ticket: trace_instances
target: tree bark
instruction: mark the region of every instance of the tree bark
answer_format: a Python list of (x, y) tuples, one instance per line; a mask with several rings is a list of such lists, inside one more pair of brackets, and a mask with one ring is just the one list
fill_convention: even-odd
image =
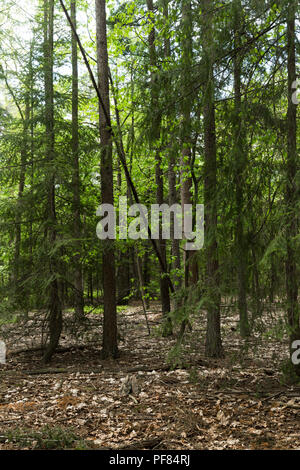
[[(191, 71), (192, 61), (192, 51), (193, 47), (192, 40), (192, 12), (190, 0), (182, 0), (182, 31), (183, 35), (182, 44), (182, 76), (181, 85), (184, 98), (182, 101), (182, 115), (181, 138), (182, 144), (181, 163), (181, 172), (180, 176), (181, 182), (181, 203), (183, 208), (185, 204), (193, 205), (192, 194), (192, 178), (191, 174), (192, 154), (191, 150), (192, 142), (192, 135), (191, 114), (192, 100), (187, 87), (187, 82), (186, 78)], [(185, 283), (185, 287), (197, 282), (197, 261), (191, 259), (195, 257), (195, 252), (185, 250), (183, 259), (185, 271), (184, 275)], [(192, 280), (190, 278), (192, 273)]]
[(205, 245), (206, 267), (206, 287), (207, 309), (207, 326), (205, 352), (208, 357), (223, 357), (223, 352), (220, 328), (220, 300), (219, 277), (218, 251), (217, 234), (217, 171), (216, 148), (215, 116), (214, 93), (214, 55), (213, 32), (213, 9), (214, 5), (212, 0), (203, 0), (203, 34), (204, 64), (206, 71), (206, 83), (203, 91), (204, 137), (204, 194), (205, 216)]
[(244, 197), (243, 193), (245, 184), (245, 176), (247, 161), (247, 153), (245, 142), (245, 131), (243, 123), (243, 115), (241, 93), (242, 54), (240, 51), (241, 46), (242, 22), (242, 9), (241, 0), (235, 0), (233, 5), (234, 31), (234, 48), (238, 51), (234, 56), (234, 127), (233, 131), (234, 135), (234, 141), (233, 146), (235, 165), (235, 182), (236, 204), (236, 255), (238, 282), (238, 306), (240, 322), (240, 333), (242, 337), (247, 337), (250, 333), (248, 318), (247, 303), (247, 259), (248, 253), (247, 242), (244, 231)]
[(15, 295), (18, 302), (22, 302), (22, 289), (20, 285), (19, 273), (20, 271), (20, 254), (22, 234), (22, 230), (21, 226), (22, 220), (22, 200), (24, 191), (26, 174), (26, 165), (28, 154), (28, 132), (30, 112), (30, 103), (29, 99), (28, 90), (26, 90), (25, 107), (25, 113), (23, 119), (23, 134), (21, 152), (21, 164), (19, 180), (18, 195), (17, 203), (16, 208), (16, 233), (15, 240), (14, 263), (14, 281)]
[[(72, 181), (73, 199), (73, 227), (74, 231), (73, 236), (75, 240), (75, 254), (73, 259), (74, 271), (74, 296), (75, 318), (80, 321), (84, 318), (83, 280), (81, 257), (81, 228), (80, 205), (80, 181), (79, 158), (79, 143), (78, 120), (78, 59), (76, 38), (73, 30), (71, 39), (72, 45), (72, 147), (73, 169)], [(76, 30), (76, 0), (71, 0), (71, 19)]]
[[(53, 82), (53, 44), (54, 22), (54, 0), (44, 0), (44, 75), (45, 97), (46, 156), (47, 166), (46, 182), (47, 194), (47, 230), (49, 246), (51, 251), (56, 241), (56, 226), (57, 222), (56, 218), (55, 197), (55, 145), (54, 122), (54, 105)], [(44, 362), (49, 362), (54, 352), (58, 345), (60, 336), (62, 329), (62, 311), (58, 280), (57, 276), (58, 270), (58, 265), (55, 254), (49, 256), (49, 274), (52, 278), (49, 288), (49, 311), (48, 315), (49, 327), (49, 341), (44, 354)]]
[[(297, 142), (296, 138), (297, 132), (297, 115), (296, 104), (292, 101), (293, 89), (293, 84), (296, 79), (296, 38), (295, 27), (296, 3), (294, 0), (290, 0), (287, 9), (287, 41), (288, 63), (288, 99), (287, 122), (287, 149), (286, 172), (286, 211), (287, 215), (286, 228), (286, 242), (287, 246), (286, 265), (286, 282), (287, 304), (287, 318), (290, 331), (290, 347), (294, 340), (300, 340), (299, 306), (298, 305), (298, 291), (299, 287), (298, 283), (297, 254), (295, 244), (295, 238), (298, 232), (297, 214), (296, 211), (299, 195), (299, 188), (296, 181), (297, 165)], [(300, 365), (295, 365), (294, 369), (297, 375), (300, 376)], [(291, 346), (290, 351), (291, 356), (293, 351)]]
[[(148, 42), (150, 59), (151, 73), (151, 104), (150, 147), (153, 147), (153, 143), (154, 141), (155, 161), (156, 203), (160, 205), (164, 203), (164, 198), (162, 164), (160, 148), (161, 120), (161, 112), (159, 107), (158, 86), (159, 86), (156, 74), (154, 71), (157, 65), (155, 41), (155, 30), (153, 17), (154, 13), (154, 6), (152, 0), (147, 0), (147, 5), (149, 13), (151, 14), (150, 19), (152, 26), (149, 33)], [(172, 328), (169, 316), (170, 308), (170, 302), (169, 283), (166, 277), (163, 276), (163, 270), (160, 268), (160, 292), (162, 307), (162, 311), (165, 322), (164, 335), (168, 335), (172, 333)], [(161, 227), (160, 223), (159, 232), (158, 248), (165, 267), (166, 265), (166, 240), (162, 240)]]
[[(104, 300), (103, 342), (102, 354), (103, 358), (116, 358), (118, 354), (117, 335), (116, 291), (115, 265), (114, 242), (110, 238), (103, 241), (103, 256), (102, 261)], [(96, 0), (96, 25), (97, 47), (98, 83), (99, 92), (102, 98), (107, 117), (110, 119), (109, 78), (106, 23), (106, 4), (105, 0)], [(101, 154), (101, 188), (102, 204), (114, 204), (113, 189), (112, 141), (112, 135), (104, 112), (99, 103), (100, 146)]]

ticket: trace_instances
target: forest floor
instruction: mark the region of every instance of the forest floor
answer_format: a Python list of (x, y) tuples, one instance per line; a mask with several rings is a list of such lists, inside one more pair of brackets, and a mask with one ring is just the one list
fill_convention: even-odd
[[(246, 344), (236, 331), (237, 315), (223, 311), (222, 326), (225, 360), (209, 360), (204, 356), (205, 314), (199, 314), (193, 322), (193, 330), (186, 333), (182, 350), (175, 369), (170, 368), (167, 360), (176, 342), (176, 337), (162, 338), (158, 333), (161, 317), (160, 306), (156, 303), (151, 304), (148, 315), (152, 334), (148, 335), (141, 304), (134, 303), (118, 314), (120, 335), (120, 357), (115, 361), (101, 359), (101, 315), (88, 314), (89, 327), (77, 333), (76, 342), (70, 327), (66, 327), (61, 342), (60, 348), (47, 367), (41, 364), (41, 353), (38, 349), (41, 331), (37, 327), (37, 313), (25, 325), (16, 323), (7, 338), (8, 354), (7, 363), (0, 366), (0, 449), (76, 448), (119, 449), (164, 449), (173, 450), (222, 449), (300, 449), (300, 385), (283, 384), (280, 364), (288, 355), (288, 342), (271, 337), (262, 339), (260, 328), (273, 332), (276, 324), (258, 325), (252, 338)], [(133, 390), (125, 386), (132, 383)]]

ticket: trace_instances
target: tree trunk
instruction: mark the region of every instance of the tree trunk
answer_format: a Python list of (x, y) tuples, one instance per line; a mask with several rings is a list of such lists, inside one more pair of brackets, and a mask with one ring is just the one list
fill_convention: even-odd
[(15, 295), (18, 302), (22, 302), (23, 295), (22, 292), (23, 290), (20, 285), (19, 273), (20, 271), (20, 255), (22, 232), (21, 226), (22, 220), (22, 201), (25, 184), (26, 170), (26, 166), (28, 150), (28, 129), (30, 113), (30, 105), (29, 96), (26, 89), (25, 112), (23, 120), (23, 135), (21, 151), (21, 164), (19, 182), (18, 193), (18, 197), (16, 209), (16, 233), (15, 240), (14, 263), (14, 281)]
[(206, 69), (206, 83), (203, 91), (204, 113), (204, 199), (205, 211), (205, 245), (206, 267), (206, 286), (207, 308), (207, 326), (205, 352), (208, 357), (223, 357), (223, 352), (220, 328), (220, 300), (217, 232), (217, 178), (216, 145), (215, 120), (214, 91), (214, 79), (213, 72), (214, 56), (213, 33), (213, 9), (214, 5), (212, 0), (203, 0), (203, 33), (204, 65)]
[[(169, 200), (169, 204), (170, 208), (174, 204), (178, 203), (178, 197), (176, 189), (176, 173), (174, 169), (176, 164), (176, 159), (171, 146), (168, 124), (166, 124), (165, 138), (168, 143), (168, 148), (169, 152), (168, 159), (168, 178)], [(171, 265), (171, 269), (175, 271), (174, 280), (175, 290), (180, 288), (180, 275), (177, 273), (180, 269), (180, 244), (178, 239), (175, 239), (174, 232), (174, 219), (171, 217), (170, 235), (171, 233), (171, 256), (172, 260)], [(164, 42), (164, 55), (167, 62), (171, 57), (171, 49), (170, 38), (167, 32)], [(166, 24), (169, 20), (169, 0), (163, 0), (163, 13)], [(167, 76), (165, 88), (170, 90), (171, 84), (171, 80)], [(174, 304), (174, 308), (178, 308), (176, 302)]]
[[(287, 215), (286, 230), (287, 256), (286, 254), (286, 281), (287, 303), (287, 318), (290, 331), (291, 356), (293, 351), (292, 346), (293, 341), (300, 340), (299, 307), (298, 304), (298, 287), (297, 254), (295, 244), (295, 238), (298, 232), (297, 215), (296, 209), (299, 195), (299, 189), (297, 186), (296, 178), (298, 157), (297, 156), (297, 143), (296, 139), (297, 127), (297, 115), (296, 104), (292, 101), (293, 89), (293, 84), (296, 79), (296, 59), (295, 54), (296, 44), (295, 23), (296, 3), (294, 0), (290, 0), (288, 4), (287, 16), (287, 39), (288, 61), (288, 99), (287, 122), (287, 150), (286, 173), (287, 180), (286, 189), (286, 211)], [(297, 375), (300, 376), (300, 365), (295, 365), (294, 368)]]
[[(48, 200), (47, 203), (47, 231), (50, 250), (52, 249), (56, 241), (56, 224), (55, 191), (55, 147), (54, 120), (53, 74), (53, 46), (54, 12), (54, 0), (44, 0), (44, 75), (45, 97), (45, 116), (46, 138), (46, 157), (47, 165), (46, 184)], [(49, 288), (49, 312), (48, 316), (49, 324), (49, 341), (44, 354), (44, 362), (49, 362), (53, 354), (58, 345), (62, 327), (62, 314), (61, 301), (59, 293), (59, 286), (57, 277), (58, 265), (55, 254), (49, 256), (49, 274), (52, 278)]]
[(245, 176), (247, 161), (245, 138), (245, 131), (243, 123), (243, 115), (241, 95), (241, 84), (242, 54), (240, 51), (241, 45), (241, 35), (243, 31), (243, 24), (241, 0), (235, 0), (233, 5), (234, 29), (234, 48), (238, 51), (234, 56), (234, 127), (233, 131), (234, 135), (234, 141), (233, 145), (235, 164), (235, 180), (236, 202), (236, 253), (238, 284), (238, 306), (240, 321), (240, 333), (242, 337), (247, 337), (250, 333), (248, 318), (247, 303), (247, 260), (248, 252), (247, 243), (244, 231), (244, 200), (243, 193), (245, 185)]
[[(154, 141), (155, 159), (156, 163), (155, 168), (156, 194), (156, 204), (161, 205), (164, 201), (162, 164), (160, 150), (161, 116), (161, 112), (159, 106), (158, 91), (158, 84), (156, 74), (153, 69), (157, 64), (155, 42), (155, 31), (153, 19), (153, 16), (151, 16), (152, 27), (149, 33), (148, 41), (151, 70), (151, 110), (150, 143), (150, 147), (153, 147), (153, 143)], [(169, 316), (170, 308), (170, 304), (169, 283), (167, 278), (163, 274), (163, 270), (160, 268), (160, 292), (162, 307), (162, 311), (165, 322), (164, 335), (168, 335), (172, 333), (172, 328)], [(161, 225), (160, 223), (159, 230), (158, 248), (165, 267), (166, 265), (166, 240), (162, 240)], [(153, 15), (154, 13), (154, 6), (152, 0), (147, 0), (148, 11)]]
[[(175, 164), (175, 158), (171, 155), (170, 155), (168, 167), (168, 176), (169, 198), (169, 205), (170, 207), (174, 204), (178, 203), (178, 200), (176, 188), (176, 174), (174, 170)], [(180, 270), (181, 263), (180, 254), (180, 245), (179, 240), (174, 238), (174, 220), (172, 217), (170, 231), (172, 239), (172, 246), (171, 250), (172, 262), (172, 268), (175, 272)], [(180, 278), (178, 274), (175, 274), (174, 278), (175, 280), (175, 289), (180, 287)]]
[[(80, 205), (80, 182), (79, 159), (79, 145), (78, 122), (78, 69), (77, 46), (76, 38), (73, 30), (71, 39), (72, 45), (72, 146), (73, 168), (72, 182), (73, 198), (73, 211), (74, 231), (73, 236), (75, 240), (75, 254), (73, 259), (74, 273), (74, 296), (75, 318), (80, 321), (84, 318), (83, 280), (82, 274), (81, 251), (81, 228)], [(71, 0), (71, 19), (76, 30), (76, 0)]]
[[(181, 204), (183, 209), (185, 204), (192, 205), (192, 181), (191, 170), (192, 156), (191, 149), (192, 141), (191, 110), (192, 101), (187, 84), (186, 78), (191, 71), (192, 61), (192, 13), (190, 0), (182, 0), (182, 29), (183, 33), (182, 50), (182, 94), (184, 98), (182, 101), (182, 119), (181, 138), (182, 142), (181, 165)], [(189, 251), (185, 251), (183, 260), (184, 264), (185, 274), (184, 272), (185, 287), (189, 287), (191, 273), (197, 273), (197, 261), (191, 259), (195, 257), (195, 252)], [(192, 275), (192, 283), (197, 281), (197, 275)]]
[[(101, 188), (102, 204), (114, 204), (113, 189), (112, 143), (111, 137), (110, 122), (106, 122), (110, 117), (109, 82), (109, 73), (107, 43), (106, 22), (106, 4), (105, 0), (96, 0), (96, 24), (97, 46), (97, 59), (98, 69), (99, 91), (102, 98), (105, 111), (99, 105), (99, 115), (101, 150)], [(110, 239), (103, 240), (103, 241), (103, 256), (102, 261), (103, 279), (104, 301), (103, 343), (102, 354), (103, 358), (114, 358), (118, 356), (117, 335), (116, 291), (114, 241)]]

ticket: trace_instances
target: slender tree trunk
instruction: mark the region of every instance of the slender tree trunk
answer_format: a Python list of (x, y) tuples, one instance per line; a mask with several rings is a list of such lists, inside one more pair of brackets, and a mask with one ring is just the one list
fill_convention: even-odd
[[(162, 164), (160, 148), (161, 118), (161, 113), (159, 106), (158, 92), (159, 92), (156, 74), (153, 70), (157, 64), (155, 41), (155, 30), (152, 15), (151, 17), (152, 27), (149, 33), (148, 41), (150, 58), (151, 72), (151, 110), (152, 120), (150, 128), (151, 132), (150, 139), (152, 148), (154, 141), (155, 157), (156, 164), (155, 169), (156, 191), (156, 201), (159, 205), (163, 204), (164, 200), (163, 181)], [(160, 290), (162, 307), (162, 311), (165, 321), (164, 335), (168, 335), (172, 333), (171, 322), (169, 318), (170, 306), (169, 281), (163, 275), (163, 271), (161, 268), (160, 283)], [(162, 240), (161, 227), (160, 223), (159, 232), (158, 248), (165, 266), (166, 266), (166, 240)], [(147, 5), (149, 13), (154, 14), (154, 9), (153, 0), (147, 0)]]
[(22, 201), (25, 184), (26, 170), (26, 166), (28, 150), (28, 128), (30, 113), (30, 106), (29, 95), (26, 89), (26, 95), (25, 112), (23, 122), (23, 135), (21, 151), (21, 164), (19, 181), (18, 196), (16, 211), (16, 234), (15, 241), (14, 264), (14, 276), (15, 290), (16, 298), (20, 301), (22, 301), (22, 290), (20, 286), (19, 280), (20, 262), (20, 253), (22, 233), (21, 225), (22, 213)]
[[(272, 304), (275, 300), (275, 297), (277, 293), (277, 267), (276, 258), (274, 253), (272, 253), (271, 256), (270, 278), (269, 300)], [(274, 237), (274, 233), (272, 236), (271, 234), (271, 239), (275, 238)]]
[[(30, 113), (30, 158), (32, 161), (30, 168), (30, 184), (33, 188), (34, 180), (34, 164), (33, 164), (35, 148), (34, 141), (34, 132), (35, 128), (34, 121), (34, 84), (33, 61), (33, 56), (34, 38), (31, 43), (30, 51), (29, 70), (29, 91)], [(31, 220), (29, 227), (29, 266), (33, 267), (33, 224)]]
[[(181, 81), (182, 93), (184, 97), (182, 101), (182, 119), (181, 138), (182, 142), (181, 165), (181, 203), (183, 208), (185, 204), (193, 205), (192, 194), (192, 181), (191, 170), (192, 154), (191, 149), (192, 141), (191, 110), (192, 102), (187, 83), (186, 77), (190, 74), (192, 63), (192, 12), (190, 0), (182, 0), (182, 31), (183, 35), (182, 44), (182, 77)], [(188, 287), (190, 283), (190, 276), (192, 271), (197, 271), (197, 261), (191, 258), (195, 256), (195, 252), (185, 251), (183, 260), (185, 268), (185, 286)], [(196, 282), (196, 279), (191, 280)]]
[(242, 53), (240, 52), (241, 44), (241, 36), (243, 29), (242, 7), (241, 0), (234, 0), (233, 8), (234, 22), (234, 46), (237, 52), (234, 56), (234, 135), (234, 139), (235, 179), (236, 203), (236, 253), (238, 284), (238, 306), (240, 321), (240, 333), (242, 337), (247, 337), (250, 333), (248, 318), (247, 303), (247, 261), (248, 251), (244, 225), (244, 198), (245, 176), (247, 161), (247, 153), (245, 142), (245, 131), (243, 123), (243, 115), (241, 95), (241, 87)]
[[(287, 303), (287, 318), (290, 330), (290, 346), (294, 340), (300, 340), (299, 306), (298, 305), (298, 287), (297, 255), (295, 244), (295, 238), (298, 232), (297, 215), (296, 210), (299, 198), (299, 188), (296, 181), (296, 177), (298, 161), (297, 150), (297, 142), (296, 138), (297, 132), (297, 123), (296, 104), (292, 101), (293, 89), (293, 84), (296, 79), (296, 40), (295, 27), (296, 3), (294, 0), (290, 0), (288, 4), (287, 15), (287, 40), (288, 62), (288, 99), (287, 122), (287, 150), (286, 173), (287, 178), (286, 191), (286, 211), (287, 215), (286, 230), (287, 256), (286, 254), (286, 281)], [(300, 365), (295, 365), (294, 368), (297, 375), (300, 376)], [(291, 354), (294, 351), (291, 346)]]
[[(127, 247), (124, 247), (126, 251), (122, 250), (118, 250), (118, 258), (117, 277), (116, 275), (117, 283), (117, 305), (127, 305), (130, 293), (130, 268), (129, 261), (130, 263), (129, 251)], [(122, 189), (122, 172), (120, 160), (118, 160), (117, 186), (118, 195), (120, 197)], [(123, 145), (122, 137), (120, 134), (120, 145), (124, 146)], [(117, 109), (117, 97), (115, 97), (115, 106)], [(116, 91), (113, 89), (113, 93)]]
[[(75, 292), (74, 296), (75, 318), (80, 321), (84, 318), (83, 280), (82, 275), (81, 250), (81, 228), (80, 205), (80, 181), (79, 158), (79, 144), (78, 121), (78, 65), (77, 44), (74, 32), (72, 30), (72, 146), (73, 168), (72, 182), (73, 196), (73, 227), (74, 231), (73, 236), (76, 240), (75, 244), (74, 267), (74, 284)], [(76, 0), (71, 0), (71, 19), (76, 29)]]
[[(174, 204), (178, 203), (178, 197), (176, 189), (176, 174), (175, 169), (176, 163), (176, 159), (170, 145), (168, 147), (170, 151), (169, 153), (168, 166), (168, 177), (169, 199), (169, 205), (170, 207)], [(180, 270), (181, 263), (180, 252), (180, 244), (178, 239), (175, 239), (174, 232), (174, 220), (172, 217), (170, 230), (172, 241), (172, 245), (171, 250), (172, 262), (171, 266), (173, 270)], [(170, 39), (168, 35), (164, 41), (164, 51), (166, 60), (169, 60), (171, 57), (171, 48)], [(168, 22), (169, 16), (169, 9), (168, 11), (169, 0), (163, 0), (163, 12), (166, 22)], [(175, 282), (175, 289), (179, 288), (180, 280), (179, 275), (174, 275)], [(171, 80), (167, 78), (166, 81), (166, 89), (171, 89)], [(168, 134), (168, 127), (165, 139), (169, 142), (170, 137)], [(176, 303), (175, 306), (176, 309)]]
[[(105, 358), (114, 358), (118, 355), (117, 336), (116, 290), (115, 267), (114, 244), (113, 240), (108, 239), (103, 241), (103, 268), (104, 310), (103, 335), (103, 343), (102, 356)], [(109, 73), (107, 43), (106, 22), (106, 4), (105, 0), (96, 0), (96, 22), (97, 44), (97, 54), (99, 89), (107, 115), (110, 118), (109, 81)], [(111, 134), (109, 127), (110, 125), (102, 109), (99, 105), (100, 142), (101, 140), (101, 189), (102, 203), (114, 204), (113, 189), (112, 143)]]
[[(47, 165), (46, 184), (48, 201), (47, 202), (47, 217), (48, 215), (47, 227), (48, 239), (51, 250), (56, 241), (56, 226), (55, 189), (55, 147), (54, 120), (53, 71), (53, 44), (54, 22), (54, 0), (44, 0), (44, 72), (45, 94), (45, 116), (46, 138), (46, 155)], [(48, 316), (49, 322), (49, 341), (44, 354), (44, 361), (49, 362), (58, 344), (62, 328), (62, 312), (58, 281), (57, 277), (58, 265), (55, 255), (49, 255), (49, 274), (52, 278), (49, 288), (49, 312)]]
[(93, 272), (91, 268), (89, 271), (88, 283), (89, 287), (89, 297), (91, 305), (95, 304), (94, 303), (94, 299), (93, 294), (94, 290), (93, 279)]
[(204, 165), (204, 194), (205, 216), (205, 244), (206, 266), (206, 285), (207, 307), (207, 326), (205, 352), (208, 357), (223, 357), (223, 352), (220, 328), (220, 301), (219, 278), (218, 252), (217, 235), (217, 172), (216, 149), (215, 115), (214, 94), (214, 67), (213, 20), (213, 10), (214, 4), (213, 0), (203, 0), (203, 36), (204, 62), (207, 74), (203, 100), (204, 102), (204, 156), (205, 160)]
[[(169, 205), (170, 207), (174, 204), (178, 203), (178, 198), (176, 188), (176, 174), (174, 170), (175, 164), (175, 159), (173, 155), (170, 155), (169, 159), (168, 170), (168, 176), (169, 198)], [(180, 245), (179, 240), (174, 238), (174, 220), (172, 217), (171, 222), (171, 226), (170, 228), (172, 240), (171, 257), (172, 255), (172, 269), (179, 272), (181, 266), (180, 249)], [(175, 280), (175, 289), (179, 288), (180, 282), (179, 274), (175, 274), (174, 278)]]
[(142, 277), (143, 291), (144, 291), (146, 306), (148, 310), (150, 306), (149, 294), (150, 274), (150, 265), (149, 248), (148, 244), (146, 244), (144, 249), (144, 253), (142, 267)]
[(253, 325), (253, 320), (260, 315), (262, 311), (262, 306), (261, 301), (262, 295), (261, 293), (260, 282), (258, 264), (255, 246), (252, 245), (251, 250), (252, 253), (253, 267), (254, 291), (254, 295), (253, 296), (255, 300), (255, 311), (253, 315), (252, 316), (251, 322)]

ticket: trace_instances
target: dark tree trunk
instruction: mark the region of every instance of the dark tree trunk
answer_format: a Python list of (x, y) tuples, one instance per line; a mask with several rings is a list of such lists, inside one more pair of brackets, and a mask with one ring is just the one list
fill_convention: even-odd
[(15, 241), (14, 264), (14, 283), (16, 299), (20, 302), (22, 302), (23, 294), (23, 290), (20, 285), (19, 273), (20, 271), (20, 255), (22, 232), (21, 226), (22, 218), (22, 201), (25, 184), (26, 170), (26, 166), (28, 150), (28, 129), (30, 113), (30, 103), (29, 96), (26, 89), (26, 94), (25, 113), (23, 119), (23, 135), (21, 151), (21, 164), (19, 182), (18, 193), (18, 197), (16, 211), (16, 234)]
[(206, 267), (206, 285), (207, 307), (207, 326), (205, 352), (208, 357), (223, 357), (223, 352), (220, 328), (220, 301), (219, 278), (218, 252), (217, 235), (217, 178), (216, 143), (215, 120), (214, 91), (214, 85), (213, 66), (214, 62), (213, 41), (213, 28), (212, 24), (213, 18), (213, 9), (214, 5), (212, 0), (203, 0), (203, 37), (204, 61), (207, 75), (203, 92), (204, 110), (204, 155), (205, 159), (204, 166), (204, 195), (205, 217), (205, 245)]
[[(74, 296), (75, 318), (80, 321), (84, 318), (83, 280), (82, 275), (81, 250), (81, 228), (80, 205), (80, 182), (79, 159), (79, 145), (78, 122), (78, 69), (77, 46), (76, 38), (74, 33), (72, 30), (72, 115), (72, 146), (73, 168), (72, 182), (73, 196), (73, 218), (74, 222), (73, 227), (74, 231), (73, 236), (75, 240), (75, 254), (73, 259), (74, 271)], [(76, 0), (71, 0), (71, 19), (76, 29)]]
[(89, 288), (89, 297), (91, 305), (93, 305), (94, 301), (93, 294), (94, 289), (93, 280), (93, 272), (90, 268), (89, 275), (89, 282), (88, 280)]
[[(175, 158), (170, 154), (168, 169), (168, 175), (169, 197), (169, 205), (171, 206), (174, 204), (178, 203), (178, 198), (176, 188), (176, 174), (174, 170), (175, 164)], [(174, 220), (172, 217), (171, 222), (171, 228), (170, 226), (172, 241), (172, 247), (171, 251), (172, 261), (172, 269), (180, 271), (181, 262), (180, 253), (180, 245), (179, 240), (174, 238)], [(174, 275), (175, 283), (175, 289), (180, 287), (180, 280), (179, 275)]]
[[(161, 118), (161, 111), (159, 108), (158, 85), (156, 73), (153, 70), (157, 64), (155, 41), (155, 30), (153, 23), (149, 34), (148, 41), (151, 70), (151, 124), (150, 128), (151, 132), (150, 139), (150, 146), (154, 147), (156, 164), (155, 169), (156, 195), (156, 203), (159, 205), (163, 204), (164, 200), (163, 181), (162, 164), (160, 148)], [(163, 271), (161, 268), (160, 283), (160, 292), (162, 307), (162, 311), (165, 322), (164, 334), (167, 335), (171, 334), (172, 330), (171, 322), (169, 318), (170, 306), (170, 302), (169, 283), (167, 278), (163, 275)], [(158, 246), (159, 251), (164, 264), (166, 267), (166, 240), (162, 240), (161, 227), (160, 223)], [(153, 0), (147, 0), (148, 11), (153, 14), (154, 12)]]
[[(165, 138), (168, 143), (169, 154), (168, 157), (168, 178), (169, 200), (169, 206), (178, 203), (178, 195), (176, 189), (176, 174), (175, 169), (176, 163), (176, 159), (172, 150), (172, 146), (169, 142), (171, 138), (169, 134), (168, 123), (166, 126)], [(172, 217), (171, 222), (170, 230), (172, 242), (171, 249), (171, 254), (172, 260), (171, 265), (171, 269), (179, 272), (181, 263), (180, 252), (180, 245), (179, 240), (174, 238), (174, 220)], [(171, 46), (168, 31), (164, 40), (164, 55), (166, 60), (171, 60)], [(163, 0), (163, 14), (166, 22), (169, 22), (169, 0)], [(175, 274), (174, 278), (175, 290), (180, 288), (180, 278), (178, 274)], [(167, 77), (165, 81), (166, 83), (166, 89), (171, 89), (171, 80)], [(174, 306), (176, 309), (176, 302)]]
[(243, 123), (241, 91), (242, 52), (240, 52), (241, 44), (241, 35), (243, 31), (241, 0), (235, 0), (233, 5), (234, 25), (234, 46), (237, 52), (234, 56), (234, 138), (233, 146), (235, 163), (235, 176), (236, 206), (236, 255), (238, 282), (238, 306), (240, 321), (240, 333), (242, 337), (247, 337), (250, 333), (248, 318), (247, 303), (247, 262), (248, 250), (246, 237), (244, 231), (244, 193), (247, 159), (245, 140), (245, 131)]
[[(101, 140), (101, 189), (102, 203), (114, 204), (113, 189), (112, 143), (110, 128), (110, 111), (109, 88), (109, 73), (107, 43), (106, 22), (106, 4), (105, 0), (96, 0), (96, 22), (97, 44), (97, 55), (98, 71), (99, 89), (105, 109), (105, 113), (101, 106), (99, 106), (100, 142)], [(118, 355), (117, 334), (116, 293), (114, 244), (113, 240), (108, 239), (103, 241), (103, 257), (102, 261), (103, 277), (104, 301), (103, 343), (102, 354), (103, 358), (114, 358)]]
[[(47, 202), (47, 230), (49, 245), (51, 250), (56, 241), (56, 227), (55, 190), (55, 154), (54, 115), (53, 76), (53, 46), (54, 12), (54, 0), (44, 0), (44, 73), (45, 95), (45, 112), (46, 142), (46, 155), (47, 165), (46, 184), (48, 201)], [(58, 265), (55, 255), (49, 255), (49, 274), (52, 278), (49, 288), (49, 312), (48, 316), (49, 326), (49, 341), (44, 354), (44, 361), (48, 362), (57, 348), (62, 328), (62, 311), (59, 285), (57, 277)]]
[[(295, 26), (296, 4), (295, 0), (290, 0), (288, 4), (287, 17), (287, 40), (288, 62), (288, 100), (287, 123), (287, 150), (286, 173), (287, 180), (286, 189), (286, 211), (287, 215), (286, 228), (286, 241), (287, 245), (286, 268), (287, 315), (287, 318), (290, 330), (290, 343), (292, 347), (293, 340), (300, 340), (299, 306), (298, 305), (298, 283), (297, 256), (295, 244), (295, 238), (298, 232), (298, 228), (297, 219), (298, 215), (296, 211), (299, 195), (299, 187), (297, 187), (296, 177), (298, 160), (296, 135), (297, 131), (297, 113), (296, 104), (292, 101), (293, 89), (293, 84), (296, 79), (296, 39)], [(300, 376), (300, 365), (295, 365), (294, 368), (297, 375)], [(293, 351), (291, 347), (291, 355)]]
[[(187, 82), (186, 78), (191, 71), (192, 61), (192, 12), (190, 0), (182, 0), (182, 29), (183, 33), (182, 48), (182, 80), (181, 78), (182, 95), (185, 97), (182, 101), (182, 121), (181, 138), (182, 142), (181, 165), (181, 203), (183, 208), (185, 204), (193, 205), (192, 190), (192, 178), (191, 174), (192, 154), (191, 150), (192, 142), (191, 107), (192, 103), (189, 90), (187, 86)], [(195, 252), (185, 250), (183, 259), (185, 270), (184, 278), (186, 287), (197, 282), (197, 273), (198, 269), (195, 257)]]

